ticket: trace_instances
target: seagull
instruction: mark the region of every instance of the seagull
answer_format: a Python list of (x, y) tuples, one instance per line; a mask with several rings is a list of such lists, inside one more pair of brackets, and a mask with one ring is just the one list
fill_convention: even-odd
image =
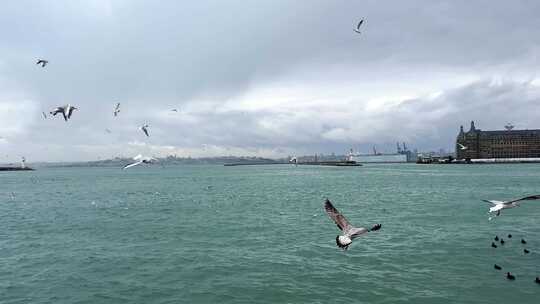
[(530, 251), (526, 249), (522, 250), (524, 251), (524, 254), (528, 254)]
[(113, 112), (115, 117), (117, 116), (120, 111), (120, 103), (117, 103), (115, 107), (114, 112)]
[(139, 165), (143, 163), (146, 164), (150, 164), (154, 161), (158, 161), (155, 158), (146, 156), (144, 157), (140, 154), (134, 157), (133, 156), (133, 160), (136, 160), (136, 162), (129, 164), (123, 167), (123, 170), (127, 169), (134, 166)]
[(41, 67), (45, 67), (48, 63), (48, 61), (43, 59), (37, 59), (39, 60), (35, 63), (38, 65), (41, 65)]
[(46, 118), (47, 120), (47, 116), (45, 112), (42, 112), (42, 114), (45, 120)]
[(540, 284), (540, 277), (537, 276), (535, 280), (535, 284), (536, 283)]
[(509, 272), (507, 272), (506, 275), (507, 279), (511, 280), (515, 280), (515, 276), (513, 275)]
[(66, 121), (71, 118), (71, 116), (74, 110), (77, 110), (77, 108), (68, 104), (63, 106), (57, 107), (52, 111), (49, 113), (52, 114), (54, 116), (59, 113), (63, 113), (62, 114), (65, 120)]
[(298, 165), (298, 161), (296, 157), (292, 157), (289, 161), (289, 163), (293, 163), (296, 167)]
[(139, 128), (144, 132), (147, 137), (149, 137), (148, 130), (147, 128), (150, 126), (147, 124), (144, 125)]
[(497, 248), (497, 245), (493, 242), (492, 241), (491, 247), (496, 248)]
[(456, 144), (460, 146), (460, 150), (466, 150), (469, 148), (459, 143)]
[(375, 224), (371, 229), (363, 228), (364, 227), (357, 228), (351, 225), (348, 221), (332, 204), (327, 198), (324, 205), (325, 209), (330, 218), (334, 221), (340, 230), (342, 230), (343, 234), (336, 236), (336, 245), (344, 250), (347, 250), (353, 239), (362, 235), (368, 232), (379, 230), (381, 228), (381, 224)]
[(354, 31), (359, 34), (361, 33), (360, 28), (364, 21), (364, 19), (362, 19), (358, 24), (356, 28), (355, 27)]
[(494, 239), (495, 241), (499, 241), (499, 237), (497, 235)]
[(521, 243), (523, 244), (527, 244), (527, 242), (523, 239), (521, 239)]
[(502, 246), (503, 244), (504, 246), (505, 241), (501, 238), (500, 242)]
[(501, 270), (502, 268), (502, 267), (496, 264), (494, 264), (494, 268), (498, 270)]
[(512, 238), (512, 234), (508, 234), (508, 238)]
[[(486, 200), (482, 200), (484, 201), (492, 204), (493, 206), (489, 208), (489, 213), (491, 213), (496, 212), (496, 216), (500, 216), (501, 210), (503, 209), (507, 209), (521, 206), (519, 202), (527, 200), (536, 200), (540, 199), (540, 195), (531, 195), (533, 196), (529, 196), (521, 198), (508, 201)], [(488, 219), (490, 220), (493, 218), (491, 217)]]

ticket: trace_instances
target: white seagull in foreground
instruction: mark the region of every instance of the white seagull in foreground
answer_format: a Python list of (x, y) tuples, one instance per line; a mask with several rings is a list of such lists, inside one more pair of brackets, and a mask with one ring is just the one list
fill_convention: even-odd
[(148, 130), (149, 125), (147, 124), (144, 125), (139, 128), (144, 132), (147, 137), (149, 137)]
[(461, 150), (465, 150), (469, 148), (459, 143), (457, 143), (459, 146)]
[(37, 65), (41, 65), (41, 67), (45, 67), (48, 63), (48, 61), (43, 59), (38, 59), (36, 63)]
[(113, 112), (115, 117), (117, 116), (120, 111), (120, 103), (117, 103), (115, 107), (114, 112)]
[[(519, 202), (529, 200), (536, 200), (540, 199), (540, 195), (531, 195), (533, 196), (529, 196), (513, 200), (508, 201), (486, 200), (482, 200), (484, 201), (492, 204), (493, 206), (489, 208), (489, 213), (491, 213), (496, 212), (496, 216), (500, 216), (501, 210), (504, 209), (508, 209), (521, 206)], [(489, 220), (490, 220), (494, 217), (490, 217)]]
[(342, 230), (343, 234), (336, 236), (336, 245), (344, 250), (347, 250), (349, 245), (352, 243), (352, 240), (368, 232), (379, 230), (381, 228), (381, 224), (376, 224), (370, 229), (361, 227), (359, 228), (353, 227), (343, 215), (333, 206), (331, 202), (327, 199), (325, 202), (324, 208), (329, 216), (336, 224), (340, 230)]
[(360, 34), (361, 33), (360, 28), (364, 21), (364, 19), (362, 19), (358, 24), (357, 26), (354, 30), (355, 32)]
[(123, 169), (124, 170), (129, 168), (143, 163), (146, 164), (150, 164), (154, 161), (158, 161), (155, 158), (146, 156), (144, 158), (143, 156), (139, 154), (132, 159), (137, 161), (137, 162), (126, 165)]
[(74, 110), (77, 110), (77, 108), (68, 104), (69, 105), (61, 106), (56, 108), (52, 111), (49, 113), (52, 114), (54, 116), (59, 113), (63, 113), (62, 114), (65, 120), (66, 121), (71, 118), (71, 114), (72, 115)]

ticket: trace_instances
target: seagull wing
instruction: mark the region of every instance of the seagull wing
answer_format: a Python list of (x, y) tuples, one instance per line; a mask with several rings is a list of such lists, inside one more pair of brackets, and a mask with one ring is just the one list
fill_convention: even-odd
[(132, 158), (135, 160), (138, 160), (142, 158), (143, 158), (141, 154), (138, 155)]
[(331, 202), (327, 199), (325, 202), (324, 208), (329, 216), (336, 224), (340, 230), (347, 231), (351, 229), (352, 227), (346, 218), (333, 206)]
[(146, 127), (143, 127), (141, 128), (143, 132), (144, 132), (147, 137), (149, 137), (149, 135)]
[(47, 117), (45, 112), (42, 112), (42, 114), (45, 120)]
[(66, 113), (65, 109), (61, 111), (62, 114), (64, 119), (65, 119), (66, 122), (68, 119), (67, 115), (66, 117)]
[(362, 227), (359, 228), (353, 227), (347, 232), (349, 234), (351, 239), (353, 239), (362, 235), (370, 231), (366, 228)]
[(71, 118), (73, 111), (77, 109), (76, 107), (70, 107), (69, 110), (68, 114), (68, 118)]
[(123, 167), (123, 171), (124, 170), (129, 168), (140, 164), (144, 162), (142, 160), (137, 162), (124, 166), (126, 167)]
[(529, 200), (536, 200), (540, 199), (540, 195), (531, 195), (533, 196), (529, 196), (513, 200), (507, 202), (504, 204), (509, 204), (522, 201)]
[(487, 202), (493, 205), (501, 204), (505, 202), (500, 201), (490, 200), (483, 200), (481, 201)]
[(358, 23), (357, 28), (359, 30), (364, 21), (364, 19), (363, 19)]

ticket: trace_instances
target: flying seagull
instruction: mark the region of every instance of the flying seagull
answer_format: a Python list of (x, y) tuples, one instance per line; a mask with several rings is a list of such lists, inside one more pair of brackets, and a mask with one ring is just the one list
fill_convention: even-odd
[(129, 164), (124, 167), (123, 166), (123, 170), (127, 169), (131, 167), (139, 165), (143, 163), (146, 164), (150, 164), (154, 161), (158, 161), (155, 158), (146, 156), (144, 157), (140, 154), (134, 157), (133, 156), (133, 160), (136, 160), (136, 162)]
[(361, 33), (360, 28), (364, 21), (364, 19), (362, 19), (358, 24), (356, 28), (355, 27), (354, 31), (359, 34)]
[(74, 110), (77, 110), (77, 108), (68, 104), (69, 105), (61, 106), (56, 108), (52, 111), (49, 113), (52, 114), (54, 116), (59, 113), (63, 113), (62, 114), (65, 120), (66, 121), (71, 118), (71, 114), (72, 115)]
[[(521, 201), (532, 200), (536, 200), (540, 199), (540, 195), (531, 195), (533, 196), (529, 196), (513, 200), (508, 201), (486, 200), (482, 200), (484, 201), (492, 204), (492, 207), (489, 208), (489, 213), (491, 213), (496, 212), (496, 216), (500, 216), (501, 210), (504, 209), (508, 209), (516, 207), (519, 207)], [(488, 219), (490, 220), (493, 218), (491, 217)]]
[(456, 143), (460, 146), (460, 150), (465, 150), (469, 148), (459, 143)]
[(45, 67), (48, 63), (48, 61), (43, 59), (38, 59), (36, 63), (37, 65), (41, 65), (41, 67)]
[(370, 229), (361, 227), (359, 228), (352, 226), (344, 216), (333, 206), (331, 202), (327, 199), (325, 202), (324, 207), (326, 211), (329, 216), (336, 224), (340, 230), (342, 230), (343, 234), (336, 236), (336, 245), (346, 251), (352, 242), (352, 240), (368, 232), (379, 230), (381, 228), (381, 224), (376, 224)]
[(292, 157), (289, 161), (289, 163), (293, 163), (296, 167), (298, 164), (297, 157)]
[(113, 112), (115, 117), (117, 116), (120, 111), (120, 103), (117, 103), (115, 107), (114, 112)]
[(144, 125), (139, 128), (144, 132), (147, 137), (149, 137), (148, 130), (149, 125), (147, 124)]

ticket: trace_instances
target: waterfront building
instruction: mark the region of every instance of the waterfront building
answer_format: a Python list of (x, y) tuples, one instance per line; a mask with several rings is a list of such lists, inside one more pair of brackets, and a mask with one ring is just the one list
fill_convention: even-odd
[(508, 127), (504, 130), (484, 131), (477, 129), (472, 121), (469, 131), (464, 132), (462, 125), (456, 140), (456, 158), (463, 160), (481, 159), (524, 158), (540, 158), (540, 130), (514, 130), (513, 127)]

